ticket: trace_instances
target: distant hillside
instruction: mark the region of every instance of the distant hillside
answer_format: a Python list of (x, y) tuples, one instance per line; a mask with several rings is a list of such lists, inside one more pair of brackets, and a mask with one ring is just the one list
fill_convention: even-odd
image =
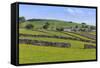
[(42, 28), (44, 24), (48, 22), (50, 24), (49, 29), (54, 29), (58, 27), (64, 27), (62, 28), (71, 27), (75, 27), (76, 25), (80, 27), (82, 24), (77, 23), (73, 22), (64, 21), (58, 20), (44, 19), (30, 19), (25, 22), (20, 24), (20, 27), (24, 27), (25, 25), (29, 23), (35, 26), (33, 27), (38, 29), (39, 27), (41, 29)]

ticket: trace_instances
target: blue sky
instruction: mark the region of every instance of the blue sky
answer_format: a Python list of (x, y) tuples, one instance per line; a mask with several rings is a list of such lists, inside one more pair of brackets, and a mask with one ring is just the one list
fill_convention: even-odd
[(19, 7), (19, 16), (23, 16), (27, 19), (33, 19), (31, 18), (40, 19), (54, 19), (58, 20), (71, 21), (75, 22), (80, 23), (84, 22), (90, 25), (95, 25), (96, 23), (96, 9), (90, 8), (83, 8), (69, 7), (61, 7), (51, 6), (47, 6), (33, 5), (26, 5), (20, 4)]

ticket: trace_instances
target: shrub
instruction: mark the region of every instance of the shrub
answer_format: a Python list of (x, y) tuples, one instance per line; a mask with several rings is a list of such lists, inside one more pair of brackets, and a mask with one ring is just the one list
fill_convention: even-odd
[(49, 27), (49, 23), (48, 22), (43, 25), (43, 29), (48, 29)]
[(65, 29), (61, 28), (56, 28), (57, 31), (63, 31)]
[(32, 24), (28, 24), (24, 27), (27, 29), (33, 29), (34, 26)]

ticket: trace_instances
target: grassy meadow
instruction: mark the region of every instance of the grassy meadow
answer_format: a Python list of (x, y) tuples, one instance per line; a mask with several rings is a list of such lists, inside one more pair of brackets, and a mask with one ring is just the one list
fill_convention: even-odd
[[(64, 27), (62, 28), (69, 27), (73, 27), (77, 25), (77, 26), (81, 27), (82, 25), (77, 23), (69, 22), (54, 20), (35, 20), (31, 21), (28, 21), (20, 23), (19, 24), (19, 34), (24, 34), (28, 36), (21, 35), (20, 37), (19, 35), (19, 39), (25, 39), (41, 41), (53, 42), (70, 43), (71, 45), (71, 47), (69, 48), (48, 46), (41, 46), (29, 44), (19, 43), (19, 64), (35, 63), (52, 62), (69, 61), (87, 60), (95, 60), (96, 58), (96, 50), (95, 48), (91, 49), (84, 49), (84, 44), (89, 44), (95, 46), (96, 46), (96, 43), (81, 41), (81, 40), (64, 39), (60, 38), (54, 38), (51, 36), (60, 36), (74, 38), (80, 38), (84, 40), (94, 41), (96, 42), (96, 40), (80, 35), (74, 32), (64, 31), (56, 31), (57, 26), (58, 27), (60, 28)], [(49, 27), (46, 29), (43, 28), (43, 26), (45, 23), (46, 22), (50, 22)], [(34, 37), (34, 35), (39, 35), (50, 36), (53, 38), (43, 37)], [(84, 34), (90, 34), (94, 36), (96, 35), (96, 32), (85, 32), (86, 33)], [(28, 25), (26, 24), (30, 24), (34, 26), (34, 28), (25, 27)], [(84, 33), (82, 31), (79, 33)], [(31, 35), (33, 36), (30, 36)]]
[(20, 64), (29, 63), (35, 63), (50, 62), (65, 61), (70, 61), (85, 60), (93, 60), (97, 57), (95, 56), (96, 52), (95, 49), (83, 49), (78, 47), (80, 46), (77, 45), (78, 48), (64, 48), (52, 47), (40, 46), (32, 45), (20, 44), (19, 47), (19, 52), (20, 50), (19, 55), (19, 62)]

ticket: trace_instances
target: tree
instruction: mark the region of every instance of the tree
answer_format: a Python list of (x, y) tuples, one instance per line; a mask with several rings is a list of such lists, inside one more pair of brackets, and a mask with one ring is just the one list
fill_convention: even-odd
[(43, 29), (48, 29), (50, 24), (47, 22), (43, 25)]
[(21, 23), (26, 21), (25, 18), (26, 17), (19, 17), (19, 22)]
[(65, 29), (61, 28), (56, 28), (57, 31), (63, 31)]
[(28, 24), (24, 27), (27, 29), (33, 29), (35, 27), (31, 24)]
[(82, 28), (85, 28), (86, 24), (87, 23), (80, 23), (82, 24)]
[(83, 23), (80, 24), (85, 25), (87, 24), (83, 22)]
[(76, 25), (75, 28), (78, 28), (78, 25)]
[(70, 23), (74, 23), (71, 21), (67, 22)]

